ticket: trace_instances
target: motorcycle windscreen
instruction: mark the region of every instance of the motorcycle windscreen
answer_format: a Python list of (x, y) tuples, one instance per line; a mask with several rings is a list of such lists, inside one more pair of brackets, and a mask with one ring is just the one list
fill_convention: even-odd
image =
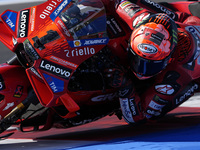
[[(104, 45), (108, 43), (108, 39), (106, 27), (106, 14), (105, 9), (101, 1), (99, 0), (93, 0), (91, 1), (83, 0), (76, 3), (69, 3), (69, 5), (64, 9), (62, 11), (58, 16), (59, 17), (50, 16), (53, 21), (54, 21), (54, 17), (55, 18), (55, 22), (58, 27), (62, 32), (66, 38), (71, 48), (95, 45)], [(90, 39), (92, 40), (87, 40)]]

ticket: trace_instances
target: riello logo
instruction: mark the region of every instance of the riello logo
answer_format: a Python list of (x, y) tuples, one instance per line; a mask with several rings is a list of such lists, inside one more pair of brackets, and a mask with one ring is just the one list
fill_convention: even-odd
[(64, 50), (65, 53), (66, 51), (66, 57), (74, 57), (83, 56), (92, 55), (96, 53), (96, 50), (93, 48), (85, 47), (81, 49), (74, 48), (76, 49), (70, 50)]
[(67, 68), (65, 68), (56, 64), (50, 62), (46, 60), (42, 60), (40, 66), (41, 69), (48, 72), (60, 77), (67, 79), (69, 79), (69, 78), (71, 74), (71, 70)]
[(29, 10), (24, 10), (20, 12), (19, 24), (18, 29), (18, 37), (23, 38), (23, 37), (27, 37), (28, 30), (29, 16)]

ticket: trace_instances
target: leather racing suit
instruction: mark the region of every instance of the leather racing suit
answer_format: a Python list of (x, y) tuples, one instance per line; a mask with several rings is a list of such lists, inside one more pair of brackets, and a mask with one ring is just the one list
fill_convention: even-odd
[[(187, 25), (183, 28), (178, 25), (178, 44), (173, 55), (173, 60), (163, 71), (153, 78), (145, 80), (140, 80), (135, 77), (131, 71), (119, 75), (120, 80), (124, 82), (123, 85), (119, 89), (119, 94), (122, 113), (125, 120), (129, 123), (136, 123), (158, 118), (177, 107), (191, 97), (195, 92), (199, 92), (200, 78), (200, 59), (199, 55), (200, 51), (200, 19), (197, 17), (186, 14), (187, 13), (176, 12), (179, 17), (178, 21), (183, 25)], [(106, 0), (102, 0), (106, 8), (108, 16), (108, 32), (111, 39), (108, 45), (115, 55), (119, 57), (122, 65), (128, 66), (127, 57), (127, 51), (130, 35), (136, 25), (151, 13), (147, 9), (142, 9), (136, 5), (124, 0), (120, 2), (112, 0), (108, 1)]]

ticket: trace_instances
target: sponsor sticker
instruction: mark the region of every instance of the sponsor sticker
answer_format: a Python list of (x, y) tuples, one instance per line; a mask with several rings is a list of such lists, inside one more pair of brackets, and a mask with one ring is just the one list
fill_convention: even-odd
[(124, 1), (126, 2), (120, 4), (120, 6), (128, 15), (129, 16), (132, 18), (135, 14), (142, 10), (139, 6), (128, 1)]
[(190, 26), (186, 27), (186, 30), (190, 32), (194, 37), (196, 39), (196, 43), (197, 53), (195, 58), (196, 60), (196, 58), (200, 52), (199, 53), (200, 49), (200, 28), (197, 26)]
[(156, 91), (162, 94), (169, 95), (170, 95), (174, 94), (175, 90), (174, 89), (171, 85), (167, 84), (164, 84), (160, 85), (156, 85), (155, 88)]
[(120, 103), (123, 115), (124, 119), (129, 122), (135, 122), (133, 119), (131, 111), (129, 105), (129, 99), (127, 98), (120, 98)]
[(172, 19), (176, 19), (176, 17), (177, 17), (175, 13), (171, 11), (159, 4), (153, 1), (149, 0), (141, 0), (140, 2), (148, 7), (152, 8), (153, 9), (157, 12), (161, 12), (165, 13), (171, 17)]
[(132, 3), (128, 1), (125, 1), (123, 2), (119, 5), (123, 8), (129, 5), (132, 5)]
[(93, 48), (86, 47), (82, 48), (76, 48), (71, 50), (71, 49), (64, 50), (65, 53), (66, 51), (66, 57), (74, 57), (83, 56), (94, 55), (96, 52), (97, 51)]
[(157, 53), (158, 50), (157, 49), (155, 46), (147, 44), (145, 44), (141, 43), (143, 44), (138, 44), (138, 46), (137, 46), (139, 50), (145, 53), (149, 53), (152, 54)]
[(132, 112), (133, 117), (134, 116), (139, 115), (137, 108), (137, 106), (135, 102), (135, 99), (129, 99), (130, 107), (130, 108)]
[(65, 79), (69, 79), (69, 78), (71, 75), (71, 69), (65, 68), (61, 66), (46, 60), (42, 60), (39, 67), (41, 68), (39, 69), (41, 69), (48, 72), (60, 77)]
[(34, 8), (31, 8), (31, 20), (30, 18), (31, 29), (29, 30), (34, 31), (35, 27), (36, 11), (36, 7), (32, 7)]
[(91, 101), (96, 102), (104, 101), (109, 100), (109, 101), (115, 99), (113, 98), (117, 97), (117, 93), (109, 93), (111, 94), (101, 95), (97, 96), (92, 98)]
[(42, 19), (44, 19), (48, 16), (51, 15), (52, 11), (57, 7), (58, 3), (62, 1), (63, 0), (50, 0), (52, 1), (49, 0), (49, 3), (48, 4), (42, 12), (39, 17)]
[(150, 40), (154, 42), (158, 45), (159, 45), (159, 47), (162, 42), (165, 36), (161, 33), (157, 32), (159, 33), (154, 34), (153, 32), (151, 35), (151, 36)]
[(10, 103), (7, 103), (6, 107), (2, 110), (5, 111), (14, 106), (14, 102)]
[(12, 30), (13, 31), (15, 32), (16, 28), (17, 13), (9, 11), (8, 11), (2, 15), (2, 20), (4, 20)]
[(64, 81), (58, 79), (54, 77), (50, 76), (46, 74), (43, 74), (50, 88), (52, 89), (53, 93), (63, 92), (64, 88)]
[(41, 79), (43, 79), (41, 76), (34, 67), (31, 67), (30, 69), (35, 75)]
[(150, 16), (150, 13), (145, 13), (147, 12), (143, 13), (136, 17), (133, 22), (133, 26), (135, 29), (135, 26), (143, 20), (144, 20)]
[(194, 38), (195, 44), (196, 52), (193, 59), (192, 60), (188, 62), (186, 67), (189, 69), (193, 69), (194, 67), (194, 59), (195, 61), (198, 57), (200, 53), (200, 43), (199, 45), (200, 41), (200, 28), (197, 26), (187, 26), (185, 29), (190, 33), (191, 33)]
[(188, 100), (186, 99), (193, 95), (196, 90), (198, 90), (199, 86), (198, 84), (192, 84), (194, 85), (190, 85), (187, 87), (182, 91), (181, 92), (175, 99), (175, 103), (174, 101), (175, 105), (179, 105), (186, 100)]
[(109, 39), (110, 38), (96, 38), (98, 39), (94, 39), (80, 40), (68, 41), (68, 42), (70, 46), (70, 47), (74, 48), (75, 47), (87, 46), (98, 45), (106, 45), (108, 43)]
[(162, 104), (160, 105), (164, 105), (168, 104), (168, 101), (163, 99), (156, 95), (153, 97), (153, 100), (157, 103)]
[(64, 65), (70, 68), (75, 70), (76, 68), (77, 70), (78, 65), (65, 60), (57, 57), (55, 56), (50, 56), (49, 59), (58, 63), (61, 65)]
[[(150, 118), (153, 116), (158, 116), (162, 113), (160, 111), (156, 111), (148, 107), (146, 111), (147, 114), (150, 114), (148, 115), (149, 117), (147, 118)], [(150, 116), (151, 116), (151, 117), (150, 117)]]
[(0, 91), (5, 89), (5, 84), (2, 76), (0, 74)]
[(115, 18), (111, 16), (107, 16), (107, 20), (106, 24), (107, 22), (108, 33), (110, 38), (113, 39), (111, 38), (116, 38), (122, 36), (126, 35), (125, 34), (125, 33), (120, 25)]
[(58, 27), (62, 32), (63, 34), (64, 32), (64, 34), (67, 38), (71, 37), (71, 35), (69, 31), (61, 19), (58, 17), (55, 22), (56, 22), (56, 24)]
[(22, 10), (20, 13), (19, 23), (18, 30), (18, 37), (22, 38), (27, 37), (28, 32), (29, 20), (29, 10), (28, 9), (26, 10)]
[(20, 98), (23, 94), (23, 86), (19, 85), (17, 85), (15, 92), (13, 96), (13, 97)]
[(157, 103), (152, 100), (151, 101), (149, 104), (149, 107), (155, 110), (160, 110), (166, 105), (162, 105)]
[(23, 44), (24, 44), (24, 48), (28, 55), (32, 57), (30, 58), (33, 58), (35, 60), (39, 59), (40, 57), (36, 50), (34, 48), (31, 44), (29, 40), (27, 39), (26, 39)]
[(72, 0), (63, 0), (61, 4), (60, 2), (60, 5), (54, 10), (50, 16), (50, 17), (54, 22), (57, 17), (63, 10), (71, 1)]
[(192, 33), (196, 40), (199, 40), (200, 38), (200, 31), (198, 26), (187, 26), (185, 29), (191, 33)]

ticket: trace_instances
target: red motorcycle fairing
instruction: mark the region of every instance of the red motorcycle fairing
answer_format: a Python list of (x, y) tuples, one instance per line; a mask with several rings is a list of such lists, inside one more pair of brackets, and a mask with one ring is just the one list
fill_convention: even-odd
[(0, 25), (1, 30), (0, 39), (12, 52), (14, 49), (14, 44), (12, 38), (15, 37), (16, 29), (17, 15), (18, 13), (14, 11), (10, 10), (5, 11), (3, 14), (2, 14), (0, 18), (1, 18)]
[[(92, 56), (96, 54), (105, 47), (109, 40), (106, 31), (106, 15), (104, 7), (100, 0), (94, 0), (90, 1), (82, 0), (74, 4), (71, 0), (50, 0), (40, 5), (25, 9), (18, 12), (7, 10), (0, 16), (4, 24), (10, 32), (9, 38), (3, 38), (3, 41), (11, 41), (11, 37), (13, 39), (11, 44), (7, 44), (12, 51), (23, 56), (28, 61), (23, 65), (27, 67), (26, 72), (30, 82), (41, 104), (46, 107), (54, 107), (64, 105), (69, 112), (66, 117), (70, 118), (76, 115), (75, 112), (79, 110), (79, 105), (83, 102), (91, 105), (98, 103), (91, 101), (91, 98), (100, 95), (100, 94), (105, 95), (101, 90), (95, 91), (87, 92), (88, 96), (81, 97), (81, 96), (77, 96), (77, 92), (70, 92), (68, 89), (69, 82), (74, 73), (81, 64)], [(24, 50), (15, 51), (19, 43), (23, 43), (24, 47)], [(115, 90), (107, 90), (105, 94), (113, 93)], [(82, 90), (79, 95), (83, 92)]]
[[(43, 4), (22, 10), (18, 12), (10, 10), (5, 11), (1, 16), (0, 27), (1, 28), (0, 39), (6, 46), (18, 55), (20, 60), (24, 59), (25, 60), (22, 64), (27, 68), (26, 71), (32, 86), (44, 107), (50, 107), (56, 111), (62, 119), (58, 118), (58, 122), (65, 120), (63, 123), (64, 127), (68, 127), (67, 120), (74, 121), (74, 125), (77, 125), (77, 119), (78, 117), (80, 122), (98, 118), (111, 113), (115, 109), (112, 102), (118, 102), (117, 96), (114, 89), (103, 88), (93, 89), (93, 87), (88, 90), (82, 89), (78, 90), (70, 89), (74, 77), (81, 68), (81, 65), (98, 54), (104, 49), (106, 44), (112, 52), (116, 54), (124, 62), (126, 62), (126, 48), (131, 31), (127, 24), (123, 23), (122, 18), (129, 21), (132, 26), (132, 22), (126, 14), (120, 18), (109, 9), (107, 11), (107, 23), (110, 36), (109, 44), (106, 29), (106, 17), (104, 8), (100, 0), (91, 0), (89, 1), (83, 0), (73, 4), (71, 0), (49, 0)], [(26, 89), (29, 87), (29, 83), (22, 67), (16, 66), (21, 73), (17, 72), (15, 69), (8, 65), (4, 64), (5, 67), (0, 73), (4, 75), (8, 68), (14, 71)], [(184, 9), (185, 5), (189, 6), (190, 2), (183, 2), (179, 8), (179, 4), (173, 3), (170, 5), (174, 7), (174, 10), (190, 13), (189, 9)], [(58, 111), (61, 107), (59, 106), (65, 106), (66, 112), (65, 114)], [(98, 78), (89, 83), (97, 84), (102, 83)], [(12, 103), (16, 99), (11, 96), (8, 102)], [(14, 78), (6, 78), (6, 83), (8, 80), (9, 85), (13, 85), (9, 81)], [(4, 109), (7, 105), (1, 101), (2, 108)], [(74, 14), (78, 19), (72, 19), (73, 17), (73, 12), (77, 12)], [(24, 48), (20, 49), (18, 48), (23, 42)], [(40, 122), (37, 115), (34, 122)], [(18, 98), (19, 102), (23, 102), (23, 98)], [(7, 114), (10, 113), (12, 107), (8, 104), (10, 108)], [(6, 112), (1, 114), (3, 119), (6, 114)], [(88, 81), (86, 80), (82, 84), (87, 85)], [(27, 124), (32, 126), (32, 119), (30, 119), (30, 123)], [(43, 119), (43, 123), (46, 118), (46, 113)], [(54, 118), (52, 117), (50, 113), (48, 118)], [(22, 80), (21, 75), (26, 77)], [(181, 28), (185, 25), (179, 24)], [(75, 116), (78, 110), (79, 115)], [(76, 14), (81, 12), (81, 16)], [(191, 29), (196, 29), (193, 25)], [(95, 114), (91, 118), (90, 114)], [(24, 98), (27, 93), (25, 90)], [(23, 83), (27, 81), (27, 85)], [(18, 106), (17, 102), (14, 106)], [(104, 112), (106, 108), (108, 112)], [(4, 126), (4, 122), (0, 122)], [(94, 62), (91, 61), (92, 66)], [(21, 89), (19, 86), (17, 89)], [(2, 96), (4, 90), (2, 90)], [(93, 109), (91, 110), (91, 104)], [(85, 78), (80, 79), (85, 80)]]
[(1, 120), (7, 116), (11, 111), (14, 108), (23, 101), (25, 100), (28, 94), (28, 90), (30, 87), (31, 86), (26, 74), (24, 68), (18, 65), (9, 65), (6, 63), (0, 65), (0, 107), (1, 112), (0, 115), (0, 120)]

